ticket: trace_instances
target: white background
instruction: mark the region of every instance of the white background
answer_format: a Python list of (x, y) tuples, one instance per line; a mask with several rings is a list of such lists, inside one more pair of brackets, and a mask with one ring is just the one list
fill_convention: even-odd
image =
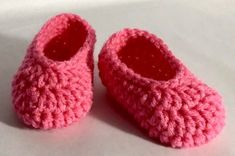
[[(150, 156), (154, 155), (161, 156), (177, 155), (184, 156), (235, 156), (235, 94), (235, 2), (231, 0), (210, 0), (205, 1), (173, 0), (169, 1), (149, 0), (80, 0), (75, 1), (69, 0), (1, 0), (0, 3), (0, 156), (51, 156), (53, 155), (60, 156)], [(125, 27), (135, 27), (145, 29), (160, 36), (169, 46), (175, 55), (179, 58), (201, 79), (211, 86), (217, 89), (223, 96), (226, 109), (226, 126), (220, 135), (208, 144), (199, 147), (187, 149), (175, 149), (163, 146), (153, 142), (141, 132), (130, 122), (111, 106), (112, 102), (106, 98), (106, 93), (104, 88), (101, 84), (97, 72), (97, 66), (95, 73), (95, 92), (94, 103), (91, 111), (87, 117), (69, 127), (57, 130), (45, 131), (35, 130), (27, 128), (17, 120), (12, 110), (10, 91), (10, 85), (12, 77), (23, 58), (27, 47), (33, 37), (48, 18), (62, 12), (71, 12), (80, 14), (83, 17), (96, 29), (97, 35), (97, 42), (95, 52), (95, 59), (97, 63), (97, 56), (102, 45), (109, 35)]]

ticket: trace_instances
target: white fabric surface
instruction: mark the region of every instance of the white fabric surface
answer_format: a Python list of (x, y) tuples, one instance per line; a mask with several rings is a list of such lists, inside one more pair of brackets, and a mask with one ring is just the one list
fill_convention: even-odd
[[(150, 1), (144, 0), (133, 0), (129, 1), (125, 0), (82, 0), (78, 1), (66, 0), (48, 0), (44, 1), (40, 0), (29, 1), (31, 0), (1, 0), (0, 5), (0, 156), (13, 156), (17, 155), (32, 156), (66, 156), (118, 156), (122, 155), (129, 156), (150, 156), (154, 155), (161, 156), (167, 156), (171, 155), (178, 156), (186, 155), (195, 156), (235, 156), (235, 109), (234, 105), (235, 95), (235, 17), (235, 2), (231, 0), (218, 0), (196, 1), (180, 0), (166, 1), (154, 0)], [(92, 26), (96, 29), (97, 35), (97, 41), (95, 53), (95, 61), (102, 45), (109, 35), (125, 27), (135, 27), (145, 29), (158, 35), (166, 42), (177, 57), (179, 58), (201, 79), (211, 86), (217, 89), (223, 96), (227, 114), (226, 122), (226, 126), (220, 135), (208, 144), (199, 147), (187, 149), (174, 149), (157, 144), (151, 141), (134, 126), (111, 107), (111, 102), (106, 99), (104, 87), (101, 85), (96, 68), (95, 75), (95, 95), (93, 108), (87, 117), (69, 127), (61, 129), (48, 131), (43, 131), (28, 129), (17, 120), (11, 108), (10, 84), (12, 77), (23, 58), (27, 47), (33, 37), (46, 20), (52, 16), (62, 12), (70, 12), (77, 13), (89, 21)]]

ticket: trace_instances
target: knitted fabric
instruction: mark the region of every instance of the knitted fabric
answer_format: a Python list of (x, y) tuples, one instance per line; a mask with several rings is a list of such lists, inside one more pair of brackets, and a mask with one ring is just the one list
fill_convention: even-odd
[(19, 118), (23, 120), (24, 123), (35, 128), (46, 129), (57, 128), (66, 126), (86, 115), (86, 113), (90, 110), (93, 99), (93, 94), (92, 90), (93, 86), (93, 52), (95, 40), (95, 32), (89, 24), (78, 16), (73, 14), (60, 14), (48, 20), (33, 40), (28, 49), (26, 55), (13, 80), (12, 85), (12, 93), (14, 108)]
[(199, 80), (175, 57), (162, 40), (154, 35), (142, 30), (134, 29), (125, 29), (112, 35), (108, 40), (103, 47), (99, 57), (98, 68), (99, 66), (100, 76), (109, 93), (118, 103), (134, 120), (137, 124), (153, 138), (165, 144), (176, 148), (197, 146), (206, 143), (217, 135), (221, 130), (224, 125), (225, 114), (223, 106), (221, 102), (221, 96), (215, 91)]

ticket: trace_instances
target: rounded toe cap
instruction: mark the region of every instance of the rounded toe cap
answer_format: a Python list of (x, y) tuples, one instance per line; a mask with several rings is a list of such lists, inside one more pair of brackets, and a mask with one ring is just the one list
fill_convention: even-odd
[[(35, 128), (46, 129), (58, 128), (66, 126), (86, 115), (85, 114), (89, 111), (92, 104), (92, 97), (91, 84), (83, 83), (55, 83), (51, 84), (45, 79), (41, 82), (40, 78), (35, 77), (32, 81), (27, 78), (22, 78), (22, 73), (18, 73), (16, 77), (14, 78), (12, 86), (12, 92), (13, 102), (14, 108), (19, 118), (26, 124)], [(47, 84), (40, 85), (42, 82)], [(52, 77), (49, 79), (53, 79)]]
[[(164, 104), (157, 106), (154, 114), (148, 122), (152, 125), (148, 132), (150, 136), (158, 139), (159, 138), (162, 143), (169, 145), (176, 148), (189, 147), (197, 146), (206, 143), (215, 137), (222, 129), (225, 123), (225, 113), (224, 108), (221, 101), (221, 97), (215, 91), (211, 91), (202, 96), (197, 100), (192, 98), (190, 101), (188, 97), (186, 101), (183, 97), (173, 100), (169, 99), (164, 102), (169, 105), (164, 105)], [(179, 104), (180, 108), (171, 103)], [(196, 97), (193, 94), (189, 97)]]

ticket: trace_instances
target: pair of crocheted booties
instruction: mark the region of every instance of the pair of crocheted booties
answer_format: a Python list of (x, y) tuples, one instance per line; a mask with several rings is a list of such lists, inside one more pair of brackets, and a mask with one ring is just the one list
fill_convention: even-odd
[[(98, 65), (101, 79), (110, 94), (118, 103), (134, 120), (135, 122), (153, 138), (173, 147), (185, 147), (199, 145), (207, 142), (217, 135), (221, 130), (224, 125), (224, 110), (221, 100), (221, 96), (215, 91), (199, 80), (174, 56), (161, 39), (152, 34), (142, 30), (136, 29), (125, 29), (112, 35), (105, 44), (99, 56), (99, 60)], [(95, 41), (95, 32), (91, 26), (77, 15), (71, 14), (61, 14), (52, 18), (43, 26), (30, 45), (24, 60), (14, 78), (12, 84), (12, 92), (14, 108), (19, 118), (26, 124), (35, 128), (48, 129), (63, 127), (68, 125), (78, 120), (87, 114), (91, 107), (93, 99), (93, 52)]]

